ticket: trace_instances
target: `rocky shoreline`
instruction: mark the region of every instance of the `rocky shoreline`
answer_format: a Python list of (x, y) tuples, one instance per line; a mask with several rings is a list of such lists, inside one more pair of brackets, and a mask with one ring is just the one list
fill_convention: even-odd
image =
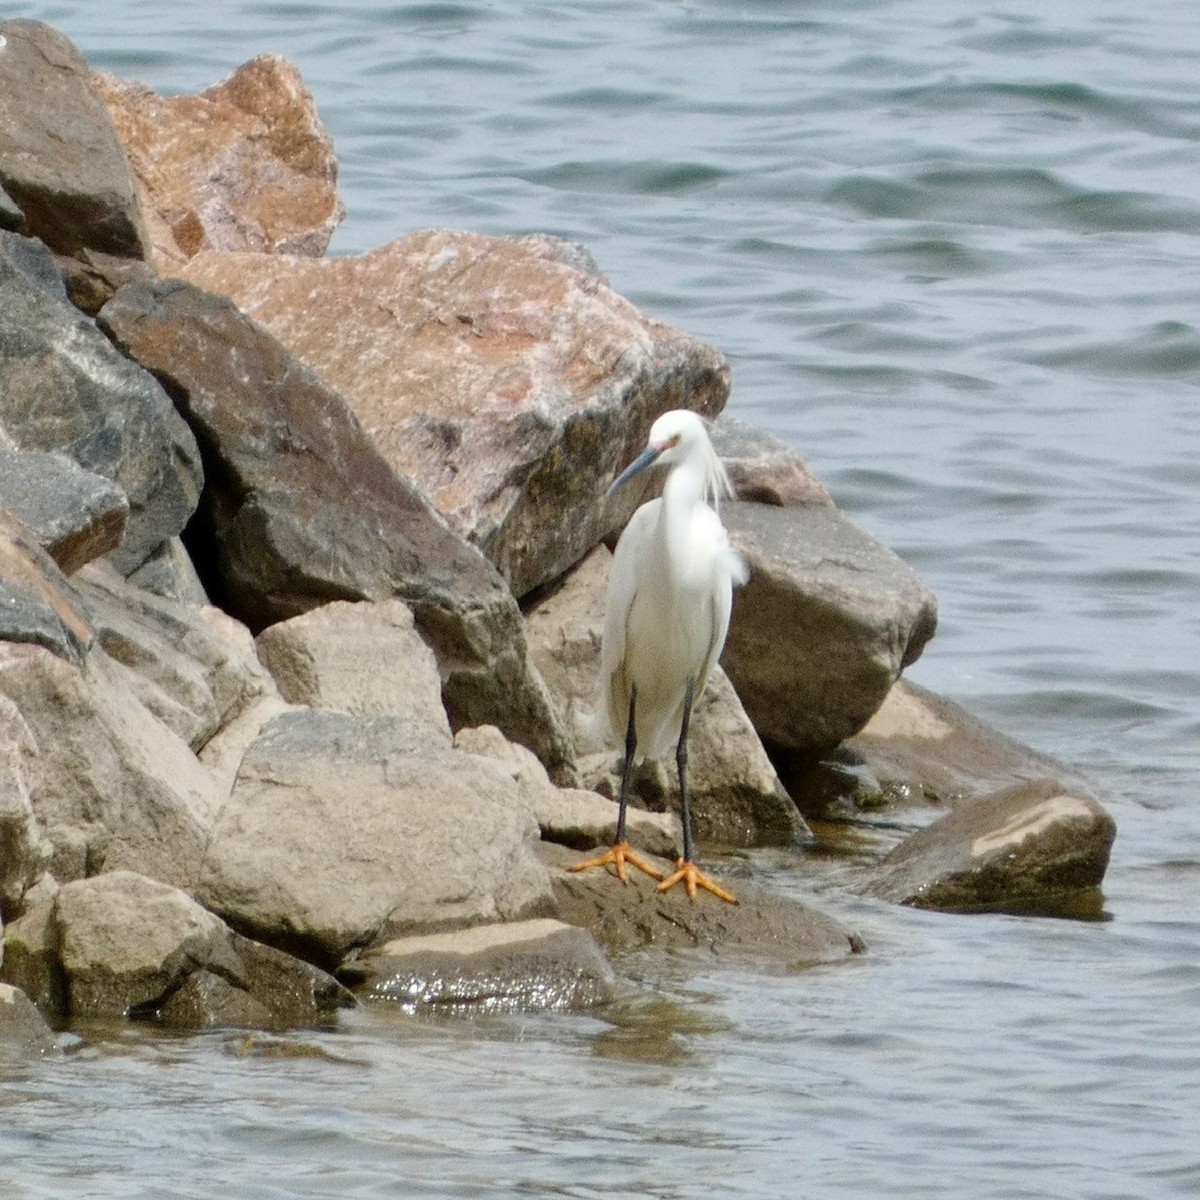
[[(580, 852), (612, 841), (617, 750), (596, 743), (590, 717), (610, 543), (646, 492), (604, 494), (660, 412), (688, 406), (707, 416), (740, 498), (722, 512), (752, 576), (738, 596), (727, 650), (693, 721), (696, 829), (709, 848), (802, 847), (816, 824), (902, 813), (919, 831), (870, 857), (850, 887), (891, 902), (957, 910), (1082, 913), (1102, 882), (1115, 825), (1082, 780), (900, 678), (936, 631), (936, 600), (911, 567), (846, 519), (792, 449), (724, 416), (730, 369), (718, 350), (646, 316), (613, 291), (585, 250), (557, 239), (421, 230), (357, 257), (324, 256), (341, 213), (333, 149), (295, 68), (264, 55), (198, 96), (160, 97), (138, 84), (95, 74), (62, 34), (33, 21), (0, 22), (0, 989), (0, 1044), (53, 1047), (48, 1029), (119, 1016), (187, 1029), (325, 1024), (356, 1001), (458, 1009), (592, 1006), (612, 996), (621, 954), (652, 945), (770, 958), (790, 966), (839, 961), (863, 947), (838, 921), (739, 876), (737, 909), (565, 869)], [(669, 861), (678, 853), (670, 776), (644, 770), (632, 841)]]

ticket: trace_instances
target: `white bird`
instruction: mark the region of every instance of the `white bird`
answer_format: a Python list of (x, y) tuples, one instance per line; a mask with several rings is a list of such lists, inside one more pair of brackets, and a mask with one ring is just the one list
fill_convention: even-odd
[[(692, 411), (675, 410), (658, 417), (650, 431), (647, 448), (612, 484), (609, 495), (646, 468), (657, 463), (671, 468), (661, 497), (640, 505), (619, 539), (611, 567), (601, 657), (601, 715), (611, 739), (626, 735), (615, 845), (604, 854), (575, 866), (575, 870), (612, 863), (623, 882), (627, 862), (661, 880), (658, 890), (665, 891), (682, 879), (692, 899), (700, 886), (733, 903), (734, 897), (705, 877), (694, 862), (687, 771), (687, 739), (690, 714), (723, 647), (731, 615), (733, 586), (746, 583), (749, 568), (732, 546), (715, 508), (721, 497), (733, 494), (727, 475), (699, 416)], [(632, 852), (625, 835), (626, 808), (635, 761), (662, 757), (672, 746), (676, 748), (684, 842), (676, 872), (667, 878)]]

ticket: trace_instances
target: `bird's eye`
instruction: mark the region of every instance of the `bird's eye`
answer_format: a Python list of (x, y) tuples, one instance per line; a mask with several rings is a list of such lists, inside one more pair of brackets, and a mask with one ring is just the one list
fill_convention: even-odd
[(674, 448), (680, 443), (682, 434), (677, 433), (670, 438), (667, 443), (669, 448)]

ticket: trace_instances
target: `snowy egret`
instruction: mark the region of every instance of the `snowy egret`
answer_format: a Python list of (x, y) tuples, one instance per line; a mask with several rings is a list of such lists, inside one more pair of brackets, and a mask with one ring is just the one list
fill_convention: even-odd
[[(721, 496), (732, 494), (728, 478), (698, 414), (680, 409), (660, 416), (651, 427), (647, 448), (612, 484), (609, 495), (656, 462), (670, 468), (662, 496), (639, 507), (618, 541), (610, 572), (601, 656), (601, 717), (610, 738), (626, 737), (615, 844), (606, 853), (572, 867), (573, 871), (612, 863), (623, 882), (627, 862), (660, 880), (657, 890), (664, 891), (682, 881), (693, 900), (699, 886), (732, 903), (735, 897), (708, 879), (694, 863), (687, 771), (687, 738), (691, 712), (724, 645), (731, 614), (733, 586), (748, 579), (747, 565), (732, 547), (715, 508)], [(675, 745), (683, 830), (683, 856), (668, 879), (634, 853), (625, 838), (626, 810), (634, 762), (663, 756)]]

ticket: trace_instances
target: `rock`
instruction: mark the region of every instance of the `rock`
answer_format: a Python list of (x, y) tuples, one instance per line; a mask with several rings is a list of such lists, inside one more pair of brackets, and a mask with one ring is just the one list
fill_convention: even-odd
[(65, 35), (37, 21), (14, 20), (0, 23), (5, 52), (0, 57), (0, 182), (24, 215), (21, 233), (38, 238), (65, 261), (75, 295), (93, 310), (122, 282), (148, 274), (149, 244), (129, 166), (109, 113), (91, 86), (86, 63)]
[(552, 238), (500, 238), (442, 230), (417, 232), (362, 255), (321, 260), (240, 254), (199, 254), (184, 267), (183, 278), (229, 296), (349, 402), (389, 463), (427, 495), (442, 514), (495, 564), (517, 597), (563, 573), (631, 511), (629, 497), (606, 507), (602, 497), (614, 474), (642, 449), (651, 422), (667, 408), (691, 407), (711, 416), (723, 406), (729, 390), (728, 367), (722, 355), (692, 337), (642, 315), (598, 276), (576, 268)]
[(67, 1010), (66, 987), (57, 950), (57, 930), (53, 923), (53, 898), (31, 907), (20, 918), (4, 926), (3, 961), (0, 967), (0, 979), (5, 984), (20, 989), (43, 1016), (61, 1024)]
[[(554, 786), (539, 760), (526, 748), (511, 742), (493, 725), (459, 730), (453, 743), (460, 751), (488, 758), (501, 765), (512, 779), (537, 821), (542, 838), (581, 850), (597, 848), (614, 844), (618, 809), (613, 801), (593, 791)], [(631, 807), (627, 812), (627, 832), (633, 844), (649, 853), (672, 859), (679, 857), (682, 838), (681, 821), (672, 813), (650, 812)]]
[(435, 656), (416, 631), (412, 612), (400, 599), (371, 603), (335, 602), (267, 628), (257, 639), (259, 657), (273, 677), (282, 697), (291, 704), (344, 711), (359, 716), (394, 716), (402, 719), (430, 745), (450, 747), (453, 737), (441, 700), (441, 685)]
[(66, 984), (67, 1016), (72, 1020), (120, 1016), (151, 1017), (164, 1024), (187, 1028), (248, 1024), (268, 1028), (323, 1024), (333, 1009), (353, 1001), (333, 979), (312, 966), (238, 936), (184, 893), (132, 872), (119, 871), (65, 885), (54, 900), (54, 916), (60, 965)]
[[(634, 871), (625, 885), (606, 870), (591, 870), (576, 874), (566, 870), (579, 856), (551, 843), (542, 843), (541, 856), (549, 869), (559, 918), (589, 930), (610, 954), (651, 947), (666, 949), (703, 949), (729, 958), (776, 962), (789, 968), (842, 961), (863, 947), (859, 938), (828, 915), (740, 877), (730, 878), (718, 865), (708, 864), (717, 881), (731, 888), (740, 903), (733, 906), (702, 893), (692, 902), (681, 887), (662, 894), (656, 891), (653, 880)], [(657, 864), (666, 871), (673, 865), (663, 861)]]
[(233, 791), (218, 820), (207, 849), (197, 897), (241, 931), (310, 959), (333, 966), (352, 950), (394, 936), (527, 916), (548, 908), (549, 890), (545, 872), (532, 853), (537, 828), (511, 782), (491, 765), (450, 750), (439, 752), (403, 723), (392, 718), (357, 718), (344, 713), (305, 711), (285, 714), (268, 723), (242, 760)]
[(211, 601), (180, 537), (175, 537), (164, 542), (134, 571), (128, 575), (129, 581), (136, 586), (159, 596), (195, 606), (206, 606)]
[(0, 510), (0, 642), (41, 646), (58, 657), (75, 664), (82, 662), (94, 639), (94, 631), (81, 610), (79, 596), (29, 531), (7, 512)]
[(721, 507), (733, 543), (750, 565), (750, 581), (735, 594), (733, 621), (721, 661), (757, 732), (768, 745), (807, 755), (826, 751), (859, 731), (881, 705), (903, 668), (915, 661), (936, 627), (936, 600), (914, 570), (883, 545), (845, 519), (836, 509), (815, 505), (789, 508), (734, 502)]
[(60, 452), (20, 451), (0, 447), (0, 509), (7, 509), (31, 531), (65, 574), (70, 575), (81, 566), (116, 549), (122, 541), (129, 512), (128, 499), (114, 482), (84, 469)]
[[(131, 695), (124, 679), (101, 648), (95, 647), (81, 666), (63, 661), (41, 647), (0, 643), (0, 691), (20, 710), (37, 746), (45, 783), (32, 797), (36, 818), (69, 854), (56, 854), (55, 871), (72, 861), (88, 872), (129, 868), (188, 890), (193, 883), (222, 796), (185, 742), (160, 722)], [(60, 826), (74, 831), (74, 838), (63, 839)]]
[(613, 998), (615, 974), (590, 932), (553, 919), (541, 919), (490, 925), (465, 930), (391, 940), (353, 962), (351, 969), (364, 980), (356, 989), (365, 1000), (392, 1002), (408, 1012), (449, 1011), (492, 1014), (519, 1011), (566, 1011), (583, 1009)]
[(19, 230), (24, 221), (24, 215), (21, 210), (12, 200), (2, 186), (0, 186), (0, 229), (15, 232)]
[[(792, 844), (807, 833), (802, 818), (782, 786), (738, 698), (722, 671), (717, 667), (696, 706), (689, 734), (689, 763), (694, 831), (699, 840), (739, 846)], [(597, 698), (600, 645), (611, 553), (601, 545), (559, 587), (533, 604), (526, 617), (530, 656), (562, 711), (575, 740), (575, 750), (589, 784), (615, 796), (621, 756), (598, 741), (593, 713)], [(638, 777), (654, 804), (678, 803), (675, 784), (654, 786), (654, 774), (648, 773)]]
[(1091, 796), (1077, 794), (1058, 780), (1049, 779), (1018, 785), (965, 804), (907, 839), (883, 860), (868, 888), (872, 895), (917, 907), (957, 911), (1073, 913), (1102, 882), (1116, 830), (1113, 820)]
[(107, 105), (134, 172), (159, 274), (169, 274), (200, 250), (245, 250), (322, 255), (345, 212), (336, 190), (337, 165), (332, 142), (320, 122), (312, 98), (295, 67), (275, 54), (263, 54), (237, 68), (227, 79), (197, 95), (161, 96), (143, 85), (104, 74), (93, 75), (92, 83)]
[(246, 627), (212, 606), (182, 603), (139, 588), (106, 564), (92, 564), (79, 573), (74, 582), (100, 644), (139, 701), (197, 753), (254, 699), (275, 693), (274, 683), (256, 655), (254, 642)]
[(726, 468), (737, 499), (782, 507), (814, 504), (829, 507), (834, 503), (821, 481), (788, 443), (727, 414), (722, 414), (710, 427), (710, 438)]
[(335, 600), (385, 600), (397, 595), (412, 607), (418, 630), (437, 655), (445, 705), (454, 727), (492, 722), (535, 751), (550, 768), (571, 777), (570, 748), (539, 678), (528, 667), (519, 609), (497, 573), (479, 553), (450, 531), (424, 500), (387, 465), (342, 400), (224, 299), (177, 282), (123, 290), (101, 313), (101, 322), (132, 356), (167, 379), (204, 442), (210, 465), (203, 518), (206, 547), (212, 594), (255, 631)]
[(6, 983), (0, 983), (0, 1062), (10, 1062), (15, 1058), (41, 1055), (58, 1049), (53, 1032), (28, 996), (18, 988)]
[(195, 510), (203, 479), (195, 439), (159, 383), (121, 353), (67, 299), (56, 266), (43, 246), (12, 234), (0, 232), (0, 440), (21, 451), (61, 451), (85, 470), (119, 485), (130, 505), (123, 543), (110, 557), (125, 574), (137, 568), (165, 541), (179, 534)]
[(953, 702), (901, 678), (865, 727), (842, 747), (849, 756), (864, 763), (892, 801), (955, 805), (1014, 784), (1054, 778), (1073, 791), (1091, 791), (1086, 782), (1060, 761), (1013, 740), (989, 726)]
[(39, 829), (34, 814), (33, 802), (43, 785), (41, 763), (33, 736), (19, 710), (8, 697), (0, 695), (0, 913), (4, 920), (11, 920), (22, 908), (24, 898), (29, 888), (43, 873), (50, 855), (50, 847)]

